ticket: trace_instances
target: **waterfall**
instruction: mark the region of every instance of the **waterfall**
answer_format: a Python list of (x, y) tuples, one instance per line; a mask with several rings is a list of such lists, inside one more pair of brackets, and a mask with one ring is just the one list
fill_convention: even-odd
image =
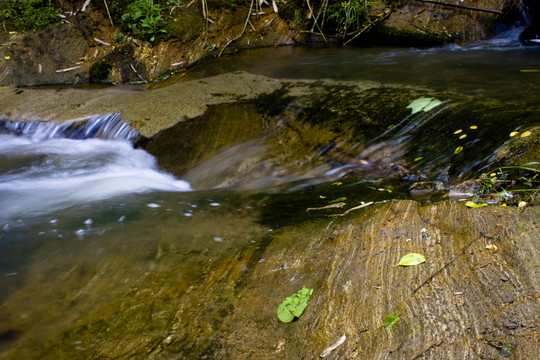
[(92, 116), (85, 120), (73, 120), (62, 123), (38, 121), (23, 122), (0, 119), (0, 133), (9, 133), (24, 136), (30, 138), (34, 141), (41, 141), (60, 138), (81, 140), (94, 138), (124, 140), (135, 140), (140, 134), (127, 123), (122, 120), (122, 115), (120, 112), (101, 116)]
[(122, 121), (120, 112), (104, 116), (95, 116), (84, 122), (76, 120), (60, 123), (38, 121), (24, 122), (0, 120), (0, 210), (0, 222), (15, 218), (24, 219), (37, 215), (53, 213), (72, 206), (131, 194), (158, 191), (181, 192), (190, 190), (190, 186), (186, 181), (179, 180), (157, 168), (156, 159), (148, 153), (134, 148), (133, 141), (140, 135), (129, 124)]

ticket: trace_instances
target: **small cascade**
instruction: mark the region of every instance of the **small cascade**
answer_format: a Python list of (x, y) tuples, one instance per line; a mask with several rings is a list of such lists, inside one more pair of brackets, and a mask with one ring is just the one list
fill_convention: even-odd
[(29, 122), (12, 121), (3, 119), (0, 119), (0, 133), (14, 134), (30, 138), (34, 141), (41, 141), (53, 139), (70, 139), (81, 140), (94, 138), (122, 140), (133, 140), (140, 136), (136, 130), (132, 129), (129, 123), (123, 121), (121, 112), (101, 116), (93, 116), (84, 121), (77, 120), (73, 120), (62, 123), (48, 122), (38, 120)]

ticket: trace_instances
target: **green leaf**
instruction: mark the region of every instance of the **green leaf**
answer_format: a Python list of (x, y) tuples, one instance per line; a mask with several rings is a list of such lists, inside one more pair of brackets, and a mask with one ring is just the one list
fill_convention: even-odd
[(412, 114), (411, 115), (422, 111), (427, 112), (440, 105), (442, 102), (436, 99), (432, 98), (422, 98), (414, 101), (406, 107), (411, 109), (412, 110)]
[(389, 314), (385, 316), (387, 320), (383, 325), (382, 323), (381, 327), (390, 327), (395, 325), (399, 319), (400, 319), (398, 315)]
[(330, 201), (329, 204), (337, 203), (339, 202), (346, 201), (347, 199), (347, 197), (341, 197), (337, 198), (333, 200)]
[(299, 318), (304, 311), (310, 299), (314, 289), (309, 289), (303, 286), (303, 288), (296, 293), (291, 296), (287, 297), (279, 306), (277, 311), (277, 315), (279, 319), (283, 322), (290, 322), (296, 318)]
[(472, 201), (467, 201), (465, 204), (465, 206), (472, 208), (475, 208), (487, 206), (487, 204), (485, 203), (477, 204)]
[(403, 256), (399, 262), (396, 266), (412, 266), (420, 264), (426, 261), (425, 257), (423, 255), (416, 253), (410, 253), (404, 256)]

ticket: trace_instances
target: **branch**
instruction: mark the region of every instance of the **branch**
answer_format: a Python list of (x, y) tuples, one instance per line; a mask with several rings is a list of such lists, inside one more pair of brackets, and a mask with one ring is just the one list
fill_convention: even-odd
[(497, 14), (502, 15), (503, 13), (502, 11), (494, 10), (479, 8), (471, 7), (460, 5), (452, 4), (438, 1), (424, 0), (416, 0), (424, 3), (428, 3), (435, 4), (445, 6), (458, 8), (463, 9), (474, 11), (485, 12)]
[(241, 38), (243, 35), (249, 22), (250, 17), (253, 9), (254, 0), (252, 0), (250, 6), (248, 13), (242, 32), (237, 36), (230, 40), (221, 50), (218, 55), (218, 57), (220, 57), (225, 49), (227, 47), (233, 42)]

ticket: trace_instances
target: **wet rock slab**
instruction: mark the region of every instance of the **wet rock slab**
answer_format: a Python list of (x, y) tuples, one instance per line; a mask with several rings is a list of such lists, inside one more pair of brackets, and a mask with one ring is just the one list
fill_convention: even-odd
[[(148, 254), (133, 239), (121, 260), (91, 259), (59, 277), (45, 278), (44, 274), (29, 274), (29, 284), (3, 303), (0, 328), (5, 340), (3, 359), (109, 358), (154, 359), (184, 358), (189, 359), (315, 359), (345, 334), (346, 341), (330, 353), (327, 358), (412, 359), (464, 359), (497, 358), (508, 354), (517, 359), (533, 359), (539, 356), (538, 344), (540, 304), (538, 208), (527, 208), (522, 212), (510, 207), (466, 208), (460, 201), (421, 205), (413, 200), (377, 204), (351, 213), (345, 217), (333, 218), (325, 216), (338, 210), (324, 210), (318, 220), (268, 231), (264, 217), (254, 224), (245, 216), (227, 215), (216, 223), (227, 224), (228, 250), (221, 254), (212, 249), (186, 254), (171, 221)], [(279, 323), (275, 312), (281, 301), (304, 286), (315, 289), (303, 316), (291, 323)], [(428, 261), (415, 267), (395, 267), (401, 256), (411, 252), (422, 253)], [(139, 225), (135, 239), (156, 235), (149, 227)], [(183, 238), (200, 242), (211, 229), (199, 228), (198, 233)], [(388, 314), (400, 316), (394, 326), (382, 328)], [(142, 262), (152, 257), (152, 268), (128, 262), (128, 257)], [(50, 295), (44, 298), (35, 292), (47, 289)], [(51, 327), (50, 323), (60, 319), (61, 326)], [(252, 239), (258, 246), (249, 246)]]

